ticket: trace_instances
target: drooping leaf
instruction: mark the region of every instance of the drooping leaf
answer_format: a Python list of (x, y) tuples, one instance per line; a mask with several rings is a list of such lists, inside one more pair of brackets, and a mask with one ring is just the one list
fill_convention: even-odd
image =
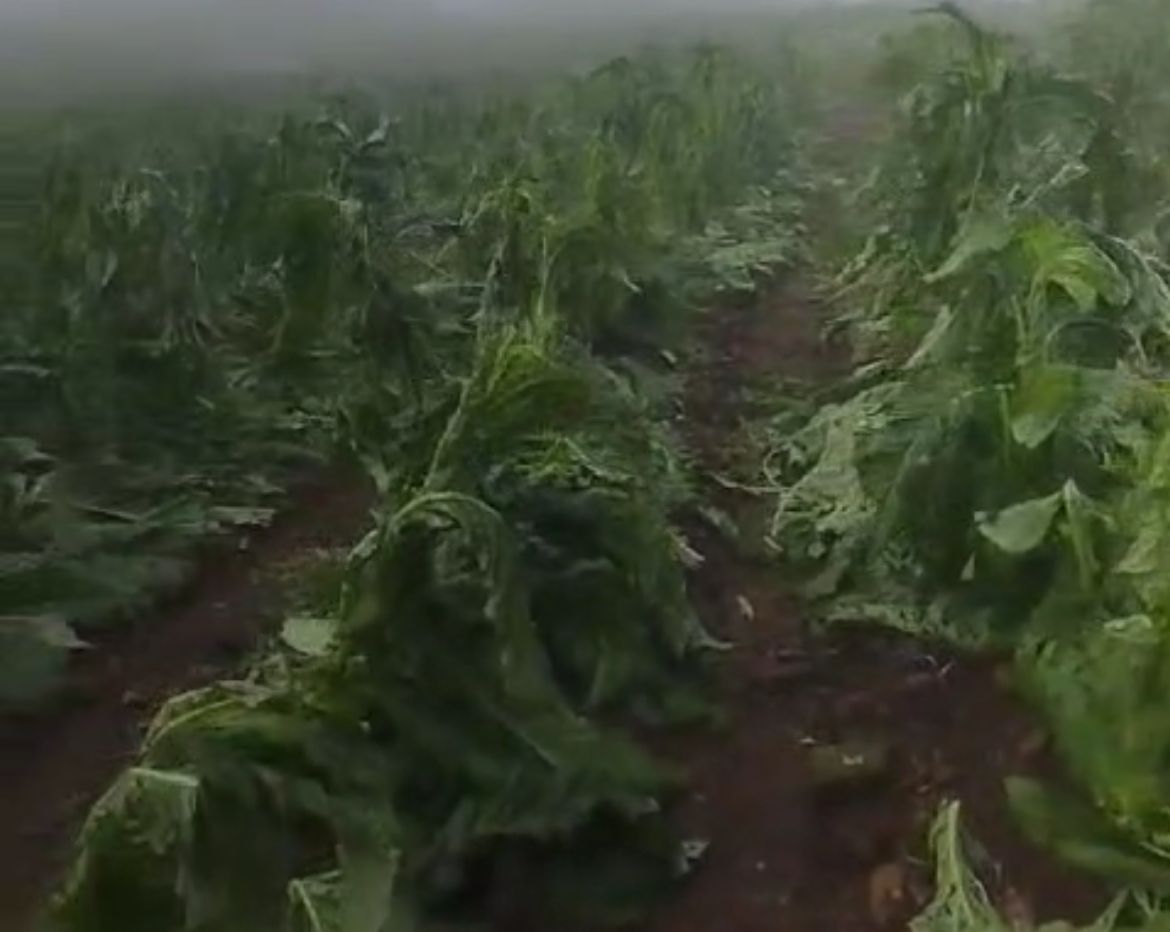
[(1007, 783), (1008, 797), (1014, 813), (1034, 841), (1052, 850), (1069, 863), (1117, 882), (1141, 888), (1170, 891), (1170, 860), (1159, 858), (1119, 832), (1102, 814), (1087, 803), (1030, 779), (1012, 778)]
[(975, 213), (966, 220), (963, 227), (957, 235), (951, 253), (938, 269), (926, 276), (925, 281), (931, 284), (945, 280), (964, 270), (971, 262), (988, 254), (998, 252), (1006, 248), (1016, 235), (1014, 226), (1009, 217), (1002, 212)]
[(281, 639), (288, 646), (299, 653), (315, 657), (325, 656), (334, 642), (337, 624), (335, 619), (298, 616), (286, 620), (281, 631)]
[(1020, 243), (1029, 255), (1035, 269), (1032, 286), (1034, 294), (1049, 285), (1059, 286), (1072, 298), (1081, 313), (1091, 313), (1100, 299), (1115, 307), (1124, 306), (1132, 297), (1132, 287), (1117, 265), (1080, 231), (1051, 221), (1038, 221), (1028, 226), (1020, 235)]
[(1022, 373), (1022, 383), (1012, 397), (1012, 435), (1016, 442), (1028, 449), (1036, 449), (1052, 436), (1075, 399), (1079, 386), (1078, 373), (1073, 367), (1043, 366), (1031, 366)]
[(968, 865), (968, 852), (959, 821), (960, 805), (952, 802), (944, 806), (934, 822), (931, 832), (931, 848), (935, 861), (936, 890), (933, 902), (909, 924), (911, 932), (999, 932), (1010, 928), (998, 915), (984, 886)]
[[(944, 805), (936, 818), (931, 831), (931, 849), (934, 857), (936, 890), (933, 901), (910, 923), (910, 932), (1025, 932), (1026, 927), (1000, 913), (980, 878), (970, 863), (977, 850), (964, 836), (960, 820), (960, 805), (952, 801)], [(1082, 928), (1080, 932), (1120, 932), (1124, 929), (1136, 930), (1127, 923), (1122, 923), (1130, 905), (1126, 896), (1120, 896), (1090, 925)], [(1039, 926), (1037, 932), (1078, 932), (1073, 926), (1063, 921)], [(1155, 916), (1148, 925), (1142, 923), (1143, 932), (1153, 932), (1159, 925)]]
[(1033, 551), (1043, 544), (1052, 529), (1055, 519), (1061, 511), (1065, 501), (1063, 491), (1052, 495), (1019, 503), (992, 515), (981, 515), (978, 526), (980, 533), (1002, 551), (1014, 555), (1021, 555)]
[(290, 915), (288, 932), (411, 932), (412, 926), (395, 920), (394, 890), (398, 859), (391, 857), (383, 859), (364, 859), (350, 862), (339, 870), (291, 881), (288, 888)]

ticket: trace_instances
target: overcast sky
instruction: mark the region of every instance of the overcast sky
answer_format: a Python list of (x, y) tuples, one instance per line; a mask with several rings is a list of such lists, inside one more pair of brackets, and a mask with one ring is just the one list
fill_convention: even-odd
[(687, 12), (710, 14), (701, 34), (719, 33), (739, 12), (878, 3), (919, 7), (930, 0), (0, 0), (0, 104), (73, 86), (88, 90), (110, 77), (121, 88), (144, 88), (193, 77), (228, 77), (240, 73), (415, 73), (483, 67), (512, 69), (535, 61), (558, 68), (592, 42), (589, 53), (617, 51), (648, 38), (668, 38)]
[(424, 30), (432, 32), (488, 23), (518, 22), (520, 29), (535, 23), (565, 22), (703, 9), (723, 13), (734, 8), (784, 8), (802, 0), (0, 0), (0, 53), (27, 57), (47, 55), (45, 43), (79, 53), (124, 55), (136, 51), (148, 57), (202, 58), (211, 61), (298, 59), (315, 49), (324, 48), (331, 54), (351, 43), (358, 49)]

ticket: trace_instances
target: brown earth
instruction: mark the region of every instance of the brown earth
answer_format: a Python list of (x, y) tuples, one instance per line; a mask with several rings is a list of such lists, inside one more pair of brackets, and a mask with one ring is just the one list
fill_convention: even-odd
[[(776, 562), (700, 524), (692, 530), (692, 543), (707, 559), (693, 582), (693, 600), (711, 630), (734, 645), (720, 667), (719, 688), (727, 722), (720, 730), (668, 742), (666, 752), (689, 773), (692, 787), (676, 815), (683, 836), (710, 841), (706, 857), (686, 887), (645, 926), (647, 932), (846, 932), (903, 928), (932, 895), (927, 843), (930, 824), (944, 800), (961, 800), (965, 827), (984, 845), (995, 867), (986, 881), (998, 902), (1014, 917), (1086, 919), (1107, 901), (1096, 884), (1059, 866), (1021, 837), (1006, 809), (1002, 778), (1010, 774), (1052, 772), (1042, 730), (1008, 685), (1007, 664), (995, 658), (968, 659), (874, 630), (815, 635)], [(729, 473), (747, 456), (742, 420), (753, 412), (753, 386), (794, 378), (816, 383), (839, 369), (842, 362), (819, 340), (819, 308), (798, 286), (788, 286), (758, 307), (712, 311), (704, 323), (705, 357), (690, 374), (686, 405), (688, 441), (708, 473)], [(759, 513), (770, 504), (711, 481), (708, 496), (745, 528), (760, 527)]]
[(335, 470), (300, 487), (271, 527), (251, 538), (243, 550), (239, 539), (210, 546), (195, 581), (176, 599), (111, 636), (100, 649), (79, 656), (68, 676), (67, 701), (56, 708), (25, 716), (0, 718), (0, 930), (16, 932), (27, 930), (69, 861), (72, 840), (91, 804), (134, 755), (145, 722), (166, 697), (210, 682), (235, 668), (281, 617), (283, 572), (301, 556), (353, 543), (367, 522), (371, 497), (367, 481), (353, 470)]

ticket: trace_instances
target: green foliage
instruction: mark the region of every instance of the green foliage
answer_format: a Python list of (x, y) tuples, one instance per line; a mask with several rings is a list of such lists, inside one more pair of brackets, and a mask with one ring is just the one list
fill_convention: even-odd
[[(0, 583), (0, 615), (43, 620), (21, 623), (20, 643), (51, 648), (53, 667), (63, 664), (61, 627), (118, 617), (174, 582), (196, 537), (233, 524), (222, 508), (253, 508), (297, 473), (350, 440), (384, 483), (393, 469), (404, 495), (427, 483), (462, 489), (481, 483), (481, 463), (511, 453), (512, 433), (543, 406), (566, 428), (597, 392), (630, 395), (610, 376), (573, 358), (546, 367), (543, 348), (500, 334), (504, 323), (566, 333), (594, 347), (627, 353), (678, 331), (684, 303), (718, 288), (742, 289), (794, 256), (799, 235), (794, 184), (784, 172), (792, 142), (782, 93), (743, 62), (713, 47), (684, 54), (648, 53), (520, 93), (443, 88), (400, 95), (392, 117), (372, 98), (339, 99), (283, 116), (197, 120), (176, 139), (137, 125), (129, 129), (146, 141), (83, 135), (54, 154), (44, 180), (42, 215), (27, 249), (28, 297), (6, 315), (0, 365), (0, 404), (17, 414), (5, 428), (15, 444), (33, 443), (36, 461), (0, 461), (0, 480), (22, 512)], [(530, 437), (524, 469), (606, 476), (607, 500), (594, 506), (612, 520), (629, 479), (595, 441), (605, 426), (595, 422), (552, 445)], [(636, 585), (658, 587), (667, 572), (643, 566)], [(16, 585), (54, 594), (46, 601), (6, 595)], [(665, 540), (656, 526), (637, 539), (647, 547)], [(434, 473), (430, 480), (399, 467), (398, 458)], [(510, 403), (511, 390), (527, 394), (528, 406)], [(517, 424), (496, 423), (500, 411), (512, 411)], [(455, 411), (446, 438), (433, 433)], [(73, 502), (79, 475), (86, 494)], [(653, 523), (628, 514), (639, 529)]]
[[(632, 455), (595, 426), (606, 417), (632, 414), (577, 368), (515, 332), (487, 336), (425, 469), (405, 462), (395, 483), (403, 502), (354, 551), (343, 601), (335, 620), (292, 620), (283, 635), (294, 654), (259, 669), (253, 682), (215, 688), (171, 701), (153, 724), (137, 765), (95, 810), (82, 841), (82, 855), (61, 910), (68, 929), (133, 928), (119, 903), (129, 902), (136, 922), (151, 902), (151, 928), (311, 928), (392, 929), (391, 864), (396, 865), (407, 903), (438, 904), (448, 866), (520, 838), (559, 839), (605, 811), (636, 818), (652, 812), (665, 775), (630, 743), (589, 723), (582, 711), (629, 697), (634, 685), (653, 698), (698, 642), (661, 504), (650, 497), (646, 470)], [(608, 501), (604, 462), (622, 481)], [(586, 579), (582, 606), (563, 604)], [(361, 871), (361, 886), (346, 891), (347, 871)], [(366, 860), (379, 852), (395, 852), (380, 868)], [(592, 460), (578, 459), (589, 442), (598, 445)], [(382, 847), (366, 835), (383, 825)]]
[[(1127, 111), (1090, 81), (1070, 78), (1026, 56), (952, 7), (943, 8), (954, 36), (967, 49), (909, 93), (891, 157), (870, 191), (884, 226), (844, 274), (859, 309), (845, 317), (867, 362), (837, 397), (794, 433), (778, 421), (769, 474), (780, 490), (771, 538), (779, 550), (814, 573), (809, 588), (829, 620), (873, 621), (967, 645), (1014, 647), (1026, 690), (1046, 716), (1079, 790), (1071, 796), (1021, 780), (1011, 783), (1012, 800), (1029, 832), (1073, 862), (1127, 885), (1165, 891), (1168, 720), (1163, 710), (1167, 610), (1165, 578), (1166, 457), (1170, 418), (1165, 387), (1170, 290), (1147, 219), (1166, 192), (1146, 174)], [(954, 813), (939, 828), (943, 893), (921, 928), (1004, 928), (979, 887), (956, 866)], [(1129, 78), (1142, 83), (1148, 60), (1138, 57)], [(1094, 4), (1086, 22), (1119, 14)]]
[[(669, 259), (675, 239), (701, 231), (714, 220), (716, 206), (730, 206), (749, 185), (770, 185), (790, 144), (779, 94), (721, 50), (701, 47), (682, 68), (657, 55), (618, 59), (520, 111), (490, 113), (493, 124), (512, 122), (521, 141), (497, 156), (491, 149), (475, 164), (463, 222), (469, 235), (460, 250), (478, 265), (467, 274), (486, 274), (486, 299), (519, 316), (561, 314), (575, 331), (596, 342), (635, 341), (662, 335), (664, 302), (675, 282)], [(774, 211), (762, 220), (772, 232), (772, 254), (787, 259), (792, 235), (783, 225), (791, 217)], [(481, 256), (491, 256), (485, 270)]]
[(1067, 25), (1067, 56), (1079, 72), (1086, 73), (1107, 90), (1113, 103), (1113, 131), (1126, 142), (1130, 176), (1118, 184), (1129, 208), (1141, 219), (1133, 231), (1156, 243), (1165, 257), (1167, 241), (1159, 234), (1160, 218), (1165, 217), (1165, 198), (1169, 181), (1163, 155), (1170, 136), (1170, 102), (1166, 52), (1170, 37), (1167, 33), (1170, 9), (1164, 0), (1119, 0), (1109, 3), (1093, 0), (1079, 10)]
[[(936, 892), (934, 900), (910, 923), (910, 932), (1009, 932), (1025, 928), (1017, 922), (1004, 917), (996, 908), (987, 890), (970, 864), (973, 847), (962, 833), (959, 803), (950, 803), (943, 807), (934, 824), (931, 842), (936, 865)], [(1140, 901), (1132, 903), (1123, 898), (1112, 904), (1096, 922), (1082, 928), (1084, 932), (1119, 932), (1123, 930), (1152, 932), (1164, 927), (1165, 916)], [(1076, 932), (1073, 926), (1065, 922), (1056, 922), (1037, 927), (1037, 932)]]
[[(910, 220), (891, 236), (885, 259), (868, 249), (864, 261), (896, 270), (898, 295), (892, 304), (889, 277), (870, 284), (874, 303), (864, 326), (881, 328), (888, 363), (872, 368), (851, 400), (822, 410), (800, 433), (778, 437), (772, 463), (783, 488), (772, 537), (790, 556), (827, 565), (820, 594), (832, 594), (849, 575), (888, 594), (920, 592), (925, 616), (940, 609), (932, 594), (946, 588), (956, 631), (997, 615), (996, 627), (1016, 628), (1033, 610), (1069, 555), (1075, 558), (1080, 584), (1092, 587), (1100, 573), (1092, 547), (1102, 529), (1097, 500), (1110, 494), (1136, 461), (1136, 444), (1165, 424), (1165, 406), (1150, 378), (1161, 361), (1170, 309), (1166, 285), (1152, 262), (1131, 246), (1067, 215), (1051, 184), (1023, 197), (1018, 188), (1035, 146), (1032, 135), (1004, 136), (1003, 121), (1031, 108), (1037, 87), (1072, 94), (1069, 81), (1012, 62), (994, 37), (961, 18), (971, 48), (969, 66), (954, 65), (934, 84), (913, 93), (914, 163), (903, 172), (914, 186), (936, 176), (925, 188), (903, 201), (904, 186), (893, 185), (888, 206)], [(963, 121), (968, 135), (990, 135), (983, 154), (957, 178), (954, 152), (939, 142), (953, 119)], [(1084, 135), (1074, 120), (1072, 138)], [(1094, 100), (1087, 88), (1076, 99)]]
[(1022, 826), (1036, 843), (1047, 846), (1070, 864), (1112, 880), (1163, 895), (1167, 888), (1166, 864), (1157, 852), (1146, 850), (1142, 844), (1117, 829), (1101, 811), (1077, 796), (1022, 778), (1014, 778), (1008, 782), (1009, 800)]
[[(1077, 819), (1049, 818), (1034, 831), (1084, 867), (1144, 887), (1168, 889), (1167, 775), (1164, 763), (1170, 740), (1162, 708), (1167, 646), (1164, 612), (1103, 620), (1075, 640), (1056, 640), (1028, 646), (1021, 658), (1027, 688), (1052, 723), (1061, 753), (1075, 776), (1091, 794), (1091, 803), (1078, 803), (1084, 815)], [(1038, 801), (1025, 812), (1035, 811), (1054, 791), (1036, 789), (1029, 798)], [(1109, 857), (1094, 855), (1100, 849)]]
[(248, 505), (218, 506), (191, 481), (131, 469), (117, 462), (101, 467), (68, 466), (45, 454), (30, 438), (0, 437), (0, 473), (6, 480), (0, 503), (0, 637), (3, 646), (4, 677), (0, 677), (0, 695), (5, 703), (24, 705), (43, 698), (55, 686), (69, 651), (86, 647), (77, 635), (142, 608), (149, 594), (179, 587), (191, 570), (187, 549), (195, 538), (268, 523), (272, 510), (254, 505), (258, 492), (239, 486), (221, 491)]
[[(350, 555), (332, 605), (313, 587), (271, 651), (246, 678), (172, 699), (155, 718), (135, 764), (93, 810), (56, 915), (64, 930), (402, 932), (463, 907), (485, 911), (484, 892), (515, 864), (535, 863), (525, 895), (537, 899), (540, 877), (563, 903), (626, 919), (642, 882), (655, 887), (676, 877), (677, 845), (655, 830), (655, 814), (674, 777), (603, 720), (675, 721), (708, 712), (692, 681), (695, 654), (709, 643), (687, 600), (683, 550), (669, 517), (688, 493), (686, 472), (662, 422), (662, 406), (640, 390), (653, 366), (636, 349), (663, 339), (700, 288), (741, 288), (796, 254), (796, 193), (784, 169), (789, 145), (778, 93), (735, 60), (712, 48), (688, 56), (621, 59), (587, 76), (508, 98), (423, 97), (392, 122), (340, 105), (325, 120), (288, 119), (262, 144), (246, 135), (220, 137), (208, 161), (165, 187), (184, 220), (125, 247), (142, 269), (119, 256), (93, 298), (94, 353), (160, 339), (124, 307), (156, 303), (162, 250), (191, 231), (197, 259), (177, 264), (183, 308), (198, 308), (203, 324), (167, 330), (166, 352), (194, 360), (195, 383), (225, 427), (256, 409), (335, 428), (368, 468), (377, 488), (376, 525)], [(624, 867), (590, 851), (614, 835), (639, 841)], [(106, 206), (60, 209), (89, 235)], [(163, 202), (134, 195), (135, 210), (159, 224)], [(565, 865), (587, 862), (583, 890), (566, 885)], [(54, 260), (77, 275), (85, 264), (66, 248)], [(137, 369), (114, 369), (107, 383), (135, 382)]]

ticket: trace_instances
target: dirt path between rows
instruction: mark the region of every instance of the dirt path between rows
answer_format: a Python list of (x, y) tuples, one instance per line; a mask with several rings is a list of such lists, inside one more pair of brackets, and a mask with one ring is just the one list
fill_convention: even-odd
[(23, 717), (0, 718), (0, 928), (7, 932), (28, 932), (71, 857), (72, 841), (90, 806), (131, 759), (139, 744), (143, 725), (166, 697), (210, 682), (235, 669), (281, 617), (283, 577), (293, 563), (317, 550), (350, 546), (368, 522), (371, 495), (366, 480), (357, 470), (334, 470), (298, 489), (271, 527), (252, 537), (246, 550), (229, 542), (211, 547), (196, 580), (182, 594), (90, 654), (79, 656), (68, 678), (68, 700), (57, 709)]
[[(708, 855), (686, 887), (654, 917), (646, 932), (846, 932), (903, 928), (931, 896), (932, 876), (925, 846), (930, 824), (943, 800), (962, 800), (965, 826), (984, 845), (997, 869), (988, 880), (995, 896), (1015, 918), (1089, 918), (1106, 901), (1095, 884), (1056, 865), (1022, 838), (1006, 812), (1002, 781), (1006, 774), (1049, 771), (1043, 733), (1006, 685), (1003, 663), (951, 656), (878, 631), (813, 635), (775, 560), (700, 524), (691, 530), (694, 545), (707, 559), (692, 585), (696, 606), (711, 629), (735, 645), (721, 667), (718, 690), (728, 718), (724, 729), (676, 741), (666, 752), (690, 772), (691, 790), (677, 814), (683, 836), (709, 840)], [(821, 345), (818, 304), (795, 283), (752, 308), (711, 311), (704, 322), (705, 358), (691, 371), (686, 397), (687, 440), (707, 474), (728, 474), (744, 452), (742, 424), (763, 384), (782, 378), (824, 382), (841, 364)], [(707, 498), (750, 529), (771, 504), (707, 480)]]

